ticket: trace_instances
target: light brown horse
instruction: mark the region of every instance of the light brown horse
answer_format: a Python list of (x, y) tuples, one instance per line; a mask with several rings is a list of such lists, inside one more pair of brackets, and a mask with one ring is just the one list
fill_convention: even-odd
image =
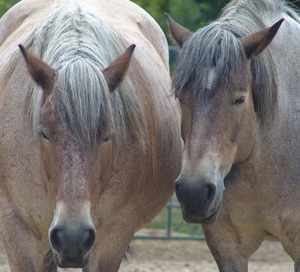
[(165, 37), (155, 21), (145, 12), (130, 1), (121, 0), (99, 1), (88, 0), (82, 1), (45, 1), (23, 0), (9, 11), (0, 21), (0, 200), (0, 234), (12, 272), (56, 271), (58, 267), (82, 268), (84, 272), (117, 271), (134, 233), (149, 223), (164, 206), (173, 192), (174, 182), (180, 171), (182, 147), (180, 133), (180, 118), (176, 100), (170, 94), (170, 82), (168, 66), (168, 49)]
[(176, 23), (167, 15), (172, 36), (181, 48), (173, 79), (174, 92), (181, 102), (182, 116), (182, 136), (185, 143), (181, 173), (175, 184), (175, 190), (183, 211), (183, 217), (187, 222), (202, 223), (208, 245), (221, 271), (247, 271), (248, 258), (255, 252), (264, 239), (279, 240), (295, 264), (295, 271), (300, 271), (300, 100), (300, 28), (299, 19), (294, 11), (279, 0), (234, 0), (224, 8), (219, 19), (193, 33)]

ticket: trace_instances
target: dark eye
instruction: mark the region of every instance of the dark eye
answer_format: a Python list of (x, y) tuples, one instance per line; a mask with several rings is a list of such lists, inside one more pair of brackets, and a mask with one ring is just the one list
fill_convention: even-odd
[(179, 98), (180, 97), (175, 94), (175, 99), (178, 99), (181, 105), (182, 103), (183, 105), (183, 100)]
[(45, 133), (41, 131), (40, 130), (39, 134), (44, 140), (49, 141), (49, 139)]
[(111, 136), (106, 136), (108, 137), (104, 138), (103, 142), (108, 142), (110, 140)]
[(245, 102), (245, 98), (247, 97), (244, 96), (242, 97), (241, 97), (237, 99), (233, 102), (233, 105), (239, 105)]

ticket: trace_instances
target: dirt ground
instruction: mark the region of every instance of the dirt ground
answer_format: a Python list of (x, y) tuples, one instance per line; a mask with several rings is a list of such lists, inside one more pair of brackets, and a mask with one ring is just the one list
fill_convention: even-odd
[[(135, 253), (135, 259), (129, 258), (128, 262), (124, 261), (121, 266), (120, 272), (207, 272), (213, 272), (218, 271), (213, 259), (205, 242), (205, 241), (168, 240), (158, 240), (134, 239), (132, 243)], [(293, 271), (293, 263), (289, 256), (284, 251), (279, 243), (266, 241), (252, 257), (249, 263), (249, 272), (284, 272)], [(2, 246), (0, 243), (0, 272), (10, 272), (4, 251)], [(79, 271), (79, 270), (61, 269), (62, 272)]]
[[(149, 240), (134, 240), (132, 244), (136, 253), (136, 259), (132, 260), (128, 263), (123, 262), (120, 271), (123, 272), (150, 272), (154, 271), (161, 272), (213, 272), (218, 271), (217, 267), (205, 241), (191, 241), (179, 240), (175, 241)], [(291, 259), (284, 251), (280, 243), (274, 242), (266, 241), (252, 257), (249, 263), (249, 272), (283, 272), (294, 271), (293, 267), (293, 263)]]

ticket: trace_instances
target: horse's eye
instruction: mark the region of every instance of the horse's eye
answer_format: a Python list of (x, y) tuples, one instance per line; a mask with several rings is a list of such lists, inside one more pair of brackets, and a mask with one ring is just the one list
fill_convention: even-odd
[(111, 136), (107, 136), (103, 141), (104, 142), (108, 142), (110, 140)]
[(180, 98), (178, 98), (180, 97), (175, 94), (175, 99), (178, 99), (181, 105), (183, 104), (183, 100)]
[(44, 140), (49, 141), (49, 139), (45, 133), (41, 131), (40, 130), (39, 134)]
[(247, 97), (244, 96), (242, 97), (241, 97), (237, 99), (233, 102), (233, 105), (239, 105), (245, 102), (245, 98)]

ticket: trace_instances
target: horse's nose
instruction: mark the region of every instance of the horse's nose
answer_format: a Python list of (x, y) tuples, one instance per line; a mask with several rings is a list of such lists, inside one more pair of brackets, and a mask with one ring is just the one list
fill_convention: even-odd
[(198, 177), (198, 178), (194, 180), (188, 179), (184, 176), (180, 176), (175, 182), (175, 190), (177, 198), (181, 205), (183, 212), (190, 217), (195, 217), (204, 218), (208, 215), (211, 204), (214, 202), (216, 195), (216, 187), (213, 183), (206, 179), (202, 177)]
[(93, 246), (96, 238), (96, 230), (92, 227), (82, 227), (75, 230), (70, 230), (64, 226), (54, 227), (50, 232), (50, 242), (52, 247), (57, 255), (57, 265), (61, 267), (66, 267), (81, 268), (85, 265), (87, 256), (89, 252)]

